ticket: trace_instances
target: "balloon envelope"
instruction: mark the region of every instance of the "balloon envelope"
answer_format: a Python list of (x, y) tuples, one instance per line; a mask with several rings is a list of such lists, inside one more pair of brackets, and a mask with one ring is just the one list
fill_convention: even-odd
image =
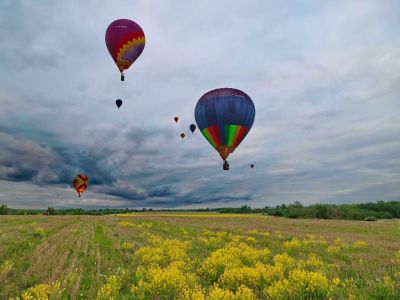
[(122, 104), (123, 103), (121, 99), (117, 99), (115, 102), (118, 108), (119, 109)]
[(254, 164), (251, 164), (251, 168), (254, 168)]
[(185, 135), (184, 133), (181, 133), (181, 137), (182, 139), (186, 136)]
[(79, 195), (85, 191), (88, 185), (88, 177), (84, 174), (78, 174), (74, 179), (72, 183), (74, 188), (78, 193), (78, 195)]
[(196, 125), (192, 124), (191, 123), (190, 128), (191, 132), (193, 133), (196, 129)]
[(177, 117), (174, 118), (175, 122), (178, 122), (179, 118)]
[(121, 73), (122, 72), (130, 67), (143, 51), (145, 44), (145, 36), (141, 27), (136, 23), (127, 19), (119, 19), (112, 22), (108, 27), (105, 35), (105, 39), (108, 50)]
[(195, 109), (195, 117), (197, 125), (204, 136), (208, 141), (218, 152), (223, 160), (226, 160), (230, 153), (234, 151), (246, 136), (250, 130), (253, 124), (255, 116), (255, 107), (253, 102), (247, 94), (237, 89), (229, 88), (222, 88), (213, 90), (203, 95), (199, 100)]

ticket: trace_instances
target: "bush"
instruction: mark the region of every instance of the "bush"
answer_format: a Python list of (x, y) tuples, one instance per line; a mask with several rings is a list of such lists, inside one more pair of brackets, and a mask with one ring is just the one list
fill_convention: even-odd
[(299, 218), (299, 214), (295, 212), (289, 212), (288, 217), (289, 218)]
[(376, 217), (372, 216), (367, 216), (366, 218), (365, 216), (365, 221), (375, 221), (378, 219)]

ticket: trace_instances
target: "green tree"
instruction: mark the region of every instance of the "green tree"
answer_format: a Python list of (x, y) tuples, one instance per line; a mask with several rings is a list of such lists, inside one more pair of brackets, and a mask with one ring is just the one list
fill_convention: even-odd
[(8, 215), (9, 211), (7, 205), (1, 205), (0, 208), (0, 215)]

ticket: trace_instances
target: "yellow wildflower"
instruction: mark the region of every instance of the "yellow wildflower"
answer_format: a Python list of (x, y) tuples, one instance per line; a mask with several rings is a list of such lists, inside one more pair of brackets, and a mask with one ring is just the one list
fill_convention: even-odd
[(366, 248), (368, 246), (367, 242), (366, 242), (362, 240), (357, 240), (359, 241), (355, 241), (353, 244), (353, 247), (356, 248), (360, 249), (362, 248)]
[(284, 254), (278, 254), (273, 257), (274, 264), (279, 267), (283, 270), (290, 270), (294, 268), (296, 263), (294, 258), (290, 257), (287, 253), (282, 253)]
[(245, 240), (250, 243), (255, 243), (256, 241), (257, 240), (253, 237), (249, 237)]
[(22, 293), (22, 299), (25, 300), (34, 300), (38, 299), (45, 300), (50, 299), (50, 296), (53, 299), (60, 299), (62, 294), (63, 290), (61, 287), (61, 283), (58, 281), (56, 281), (50, 284), (39, 284), (35, 286), (28, 289)]
[(259, 233), (260, 232), (256, 229), (251, 229), (253, 230), (249, 230), (248, 233), (251, 234), (255, 235)]
[(270, 250), (265, 248), (260, 250), (247, 245), (243, 243), (235, 244), (237, 243), (230, 243), (225, 247), (217, 250), (212, 253), (209, 257), (205, 259), (201, 268), (200, 271), (201, 274), (205, 275), (208, 280), (214, 281), (218, 279), (221, 274), (227, 269), (238, 267), (247, 266), (254, 266), (258, 262), (266, 262), (270, 254)]
[(289, 252), (293, 252), (299, 248), (300, 248), (301, 245), (298, 239), (296, 238), (294, 238), (289, 241), (284, 242), (284, 248)]
[(323, 262), (317, 258), (318, 257), (314, 254), (310, 254), (308, 258), (305, 263), (306, 265), (307, 266), (313, 269), (319, 269), (323, 266)]
[(391, 292), (395, 291), (395, 283), (393, 281), (390, 276), (384, 276), (383, 281), (383, 285), (387, 290)]
[(103, 299), (105, 300), (109, 299), (112, 300), (117, 298), (119, 290), (120, 290), (121, 286), (121, 279), (120, 277), (116, 275), (112, 275), (107, 279), (107, 283), (101, 286), (99, 290), (98, 289), (97, 298), (95, 299), (99, 300)]
[(9, 260), (5, 260), (0, 267), (0, 272), (5, 275), (6, 275), (10, 272), (11, 272), (12, 269), (14, 265), (13, 261)]
[(39, 227), (37, 228), (36, 228), (33, 234), (35, 237), (43, 237), (45, 234), (45, 232), (43, 228)]
[(126, 250), (131, 250), (135, 248), (135, 244), (133, 243), (127, 242), (123, 242), (121, 245), (121, 249)]
[(147, 270), (142, 269), (137, 275), (139, 276), (139, 281), (131, 287), (131, 291), (135, 299), (146, 299), (159, 298), (161, 297), (167, 299), (179, 299), (179, 297), (187, 296), (191, 289), (197, 290), (197, 294), (199, 297), (197, 281), (193, 274), (185, 274), (176, 264), (172, 264), (166, 268), (154, 267)]
[(329, 292), (329, 284), (328, 280), (325, 275), (320, 272), (308, 271), (298, 269), (291, 271), (288, 279), (283, 279), (277, 282), (269, 287), (265, 289), (265, 294), (274, 299), (286, 299), (290, 298), (299, 299), (322, 299), (326, 298)]
[(256, 300), (257, 298), (255, 294), (254, 294), (252, 290), (244, 286), (239, 287), (239, 289), (234, 293), (228, 290), (225, 290), (221, 288), (216, 285), (214, 285), (211, 290), (210, 289), (209, 296), (206, 298), (209, 300)]
[(219, 279), (219, 282), (221, 286), (229, 288), (231, 290), (236, 290), (242, 285), (253, 288), (259, 287), (259, 288), (271, 283), (271, 282), (280, 278), (283, 274), (282, 269), (276, 266), (266, 265), (259, 263), (254, 267), (238, 267), (226, 270)]
[(336, 255), (340, 253), (341, 249), (339, 246), (328, 246), (326, 250), (329, 255)]
[(336, 277), (332, 280), (333, 285), (338, 286), (339, 286), (341, 282), (340, 278)]

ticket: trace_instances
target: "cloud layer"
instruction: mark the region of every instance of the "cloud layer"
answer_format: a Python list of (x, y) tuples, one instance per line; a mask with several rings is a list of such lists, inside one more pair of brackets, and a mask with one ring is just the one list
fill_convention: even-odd
[[(212, 207), (247, 204), (256, 207), (299, 201), (306, 203), (325, 202), (334, 203), (400, 199), (400, 26), (399, 1), (329, 1), (308, 3), (265, 1), (237, 2), (227, 1), (170, 1), (166, 3), (146, 0), (101, 4), (94, 2), (10, 1), (0, 3), (0, 34), (5, 42), (0, 45), (0, 202), (13, 207), (79, 206), (90, 207), (110, 206), (125, 207)], [(218, 155), (198, 132), (192, 135), (187, 127), (194, 121), (193, 110), (202, 94), (216, 87), (237, 87), (250, 95), (256, 106), (256, 119), (251, 133), (230, 158), (231, 170), (224, 173)], [(139, 22), (146, 34), (146, 46), (142, 55), (126, 75), (126, 81), (122, 83), (104, 44), (104, 32), (110, 22), (118, 18), (129, 18)], [(73, 177), (82, 171), (89, 176), (91, 185), (82, 198), (76, 198), (70, 184)], [(118, 111), (114, 102), (118, 97), (125, 101)], [(172, 119), (177, 114), (181, 120), (177, 125)], [(180, 132), (185, 132), (188, 139), (180, 140)]]

